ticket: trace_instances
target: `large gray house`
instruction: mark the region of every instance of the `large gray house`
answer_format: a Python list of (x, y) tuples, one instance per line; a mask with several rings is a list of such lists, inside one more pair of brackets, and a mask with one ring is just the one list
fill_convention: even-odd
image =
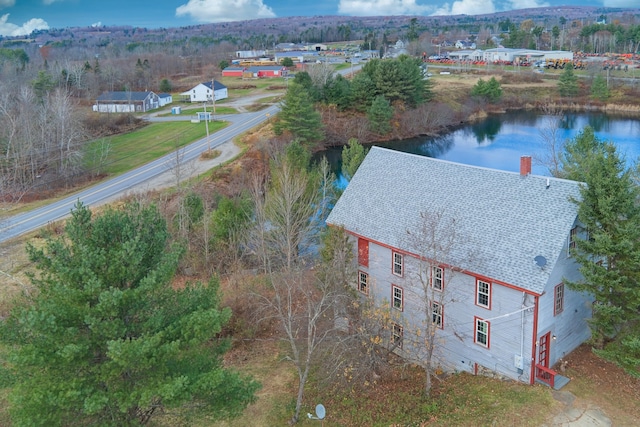
[(569, 199), (579, 197), (579, 182), (531, 175), (531, 157), (513, 160), (521, 162), (521, 172), (516, 173), (471, 166), (380, 148), (373, 146), (327, 219), (329, 226), (343, 226), (352, 239), (357, 252), (358, 270), (354, 285), (363, 296), (389, 308), (395, 320), (388, 339), (398, 344), (395, 351), (414, 360), (426, 338), (417, 336), (425, 321), (434, 325), (432, 366), (447, 371), (464, 371), (474, 374), (488, 374), (532, 384), (537, 380), (559, 388), (566, 380), (551, 368), (591, 335), (586, 321), (591, 315), (592, 297), (576, 292), (563, 285), (563, 279), (579, 280), (578, 266), (568, 252), (575, 238), (584, 233), (577, 222), (577, 205)]

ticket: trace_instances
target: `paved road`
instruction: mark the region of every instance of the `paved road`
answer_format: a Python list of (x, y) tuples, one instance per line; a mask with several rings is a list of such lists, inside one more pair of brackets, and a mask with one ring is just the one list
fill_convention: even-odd
[[(98, 205), (125, 193), (133, 187), (157, 177), (164, 173), (176, 163), (176, 153), (174, 152), (141, 167), (77, 193), (64, 199), (26, 213), (0, 220), (0, 243), (37, 229), (68, 216), (78, 200), (87, 206)], [(209, 139), (204, 138), (180, 149), (180, 162), (187, 162), (196, 158), (210, 147), (213, 148), (230, 140), (268, 119), (279, 111), (279, 105), (273, 105), (259, 112), (223, 115), (216, 115), (215, 119), (231, 122), (229, 126), (211, 135)], [(190, 116), (173, 116), (159, 117), (152, 115), (145, 119), (153, 122), (165, 121), (191, 120)], [(336, 72), (343, 75), (358, 71), (363, 67), (359, 64)]]
[[(62, 200), (28, 212), (4, 219), (0, 219), (0, 243), (39, 228), (68, 216), (75, 204), (79, 201), (88, 206), (96, 206), (124, 193), (135, 186), (152, 179), (164, 173), (175, 165), (177, 156), (174, 152), (143, 166), (79, 192)], [(279, 111), (279, 107), (275, 105), (259, 112), (238, 114), (225, 116), (218, 116), (217, 119), (227, 120), (232, 124), (207, 138), (201, 139), (179, 150), (180, 162), (187, 162), (196, 158), (210, 147), (213, 148), (236, 137), (268, 119)]]

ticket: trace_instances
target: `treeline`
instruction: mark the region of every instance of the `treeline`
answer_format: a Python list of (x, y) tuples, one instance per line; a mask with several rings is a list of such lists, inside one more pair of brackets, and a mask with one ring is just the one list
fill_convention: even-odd
[(18, 201), (26, 194), (35, 190), (47, 190), (67, 184), (84, 169), (86, 158), (85, 146), (88, 134), (77, 117), (74, 106), (75, 102), (68, 92), (58, 89), (38, 95), (35, 89), (28, 87), (17, 88), (0, 83), (0, 195), (4, 201)]
[[(289, 87), (282, 104), (282, 109), (273, 127), (277, 134), (288, 132), (294, 137), (312, 144), (316, 147), (345, 144), (349, 138), (356, 138), (366, 143), (373, 139), (388, 138), (394, 127), (392, 119), (399, 114), (409, 116), (409, 110), (414, 111), (432, 98), (432, 83), (426, 76), (421, 60), (404, 54), (395, 59), (374, 59), (367, 62), (358, 73), (349, 79), (339, 75), (334, 75), (332, 67), (320, 64), (309, 67), (309, 71), (297, 73)], [(342, 129), (337, 120), (326, 119), (319, 111), (334, 111), (344, 117), (349, 117), (350, 129)], [(343, 134), (336, 138), (335, 132)]]

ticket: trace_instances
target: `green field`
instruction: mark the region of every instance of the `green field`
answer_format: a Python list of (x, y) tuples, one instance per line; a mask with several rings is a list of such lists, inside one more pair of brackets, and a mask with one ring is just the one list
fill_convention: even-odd
[[(197, 106), (189, 107), (183, 107), (180, 112), (179, 116), (196, 116), (198, 112), (202, 112), (204, 107), (200, 106), (196, 107)], [(238, 113), (237, 109), (231, 107), (216, 105), (215, 112), (216, 115), (223, 114), (236, 114)], [(158, 117), (167, 117), (174, 116), (171, 112), (167, 113), (158, 114)], [(207, 113), (212, 111), (211, 105), (207, 105)]]
[[(142, 165), (206, 136), (205, 122), (196, 123), (186, 122), (166, 122), (162, 123), (152, 123), (132, 132), (107, 138), (93, 142), (91, 147), (94, 151), (105, 142), (110, 147), (106, 162), (102, 166), (102, 172), (110, 175), (122, 173)], [(209, 122), (209, 129), (210, 135), (226, 126), (226, 122)], [(95, 160), (90, 168), (97, 168)]]

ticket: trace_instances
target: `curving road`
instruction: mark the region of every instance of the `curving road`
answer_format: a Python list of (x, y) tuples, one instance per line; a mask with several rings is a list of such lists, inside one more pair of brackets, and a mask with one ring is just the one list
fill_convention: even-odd
[[(97, 205), (124, 193), (133, 187), (167, 172), (175, 161), (176, 156), (175, 151), (138, 168), (98, 184), (61, 200), (31, 211), (0, 220), (0, 243), (37, 229), (68, 216), (75, 204), (79, 201), (88, 206)], [(186, 146), (180, 149), (181, 162), (186, 162), (197, 159), (201, 153), (217, 146), (236, 137), (268, 119), (279, 111), (279, 107), (274, 105), (259, 112), (230, 115), (216, 117), (231, 122), (229, 126), (211, 135)]]

